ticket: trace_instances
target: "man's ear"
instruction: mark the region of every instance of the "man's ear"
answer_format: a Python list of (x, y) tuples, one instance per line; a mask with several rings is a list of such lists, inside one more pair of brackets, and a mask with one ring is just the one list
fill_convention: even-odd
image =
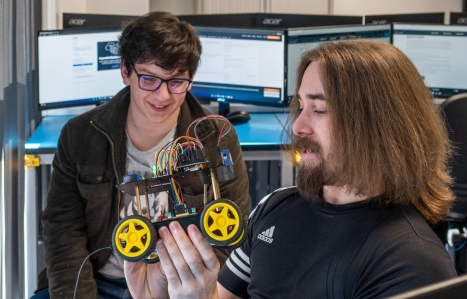
[(129, 76), (130, 76), (129, 72), (125, 65), (124, 61), (122, 59), (120, 66), (121, 74), (123, 81), (123, 82), (126, 86), (130, 85), (130, 80)]

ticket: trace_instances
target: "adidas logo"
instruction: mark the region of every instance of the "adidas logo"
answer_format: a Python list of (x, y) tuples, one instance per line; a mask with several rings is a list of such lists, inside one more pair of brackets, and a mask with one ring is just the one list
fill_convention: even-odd
[(265, 231), (264, 231), (260, 234), (258, 234), (258, 239), (259, 239), (266, 242), (271, 243), (273, 242), (273, 238), (272, 238), (275, 226), (273, 226)]

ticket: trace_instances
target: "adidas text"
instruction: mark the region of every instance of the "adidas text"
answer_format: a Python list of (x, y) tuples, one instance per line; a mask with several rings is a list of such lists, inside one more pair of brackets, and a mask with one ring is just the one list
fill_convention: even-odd
[(259, 239), (266, 242), (271, 243), (273, 242), (273, 235), (275, 227), (276, 226), (271, 226), (270, 228), (264, 231), (260, 234), (258, 235), (258, 239)]
[(261, 234), (258, 234), (258, 239), (262, 240), (266, 242), (271, 243), (273, 242), (273, 238), (268, 237)]

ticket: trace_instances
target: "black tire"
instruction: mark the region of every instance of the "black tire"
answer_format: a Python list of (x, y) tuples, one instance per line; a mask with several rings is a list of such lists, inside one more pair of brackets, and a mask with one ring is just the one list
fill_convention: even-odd
[(236, 242), (240, 238), (243, 231), (243, 219), (240, 210), (236, 204), (229, 200), (225, 199), (218, 199), (210, 202), (204, 208), (200, 218), (200, 228), (203, 234), (211, 244), (221, 246), (227, 246), (232, 243)]
[(154, 248), (154, 251), (149, 254), (151, 255), (149, 255), (141, 261), (147, 264), (154, 264), (160, 261), (159, 257), (156, 250)]
[(226, 249), (233, 250), (241, 246), (246, 238), (246, 230), (244, 229), (243, 228), (242, 233), (238, 239), (234, 242), (230, 243), (229, 245), (225, 246)]
[(157, 238), (157, 234), (153, 225), (147, 218), (139, 215), (135, 215), (126, 217), (118, 222), (112, 233), (112, 244), (114, 249), (124, 260), (134, 262), (143, 260), (151, 254), (155, 247), (155, 243)]

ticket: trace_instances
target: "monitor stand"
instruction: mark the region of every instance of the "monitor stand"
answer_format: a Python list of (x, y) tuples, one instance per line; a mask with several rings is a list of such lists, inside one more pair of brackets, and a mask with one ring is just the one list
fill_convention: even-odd
[(236, 111), (230, 112), (230, 108), (228, 103), (223, 102), (219, 102), (218, 113), (219, 115), (223, 116), (229, 120), (231, 124), (239, 124), (248, 122), (251, 118), (251, 116), (245, 111)]
[(230, 107), (229, 103), (222, 102), (218, 102), (218, 114), (223, 116), (227, 115), (230, 111)]

